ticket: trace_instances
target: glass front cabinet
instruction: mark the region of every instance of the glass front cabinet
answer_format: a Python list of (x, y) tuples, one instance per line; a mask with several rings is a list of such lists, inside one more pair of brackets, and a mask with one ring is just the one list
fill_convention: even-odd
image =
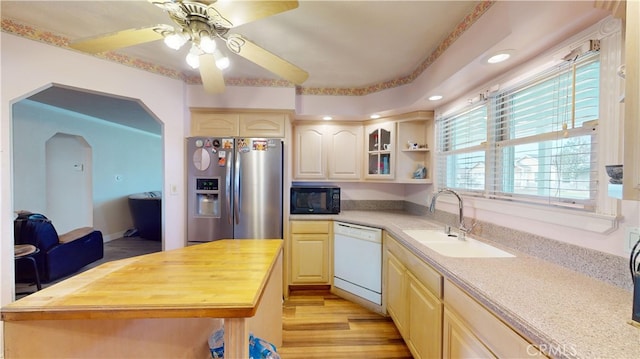
[(376, 123), (365, 127), (366, 139), (366, 143), (367, 169), (365, 174), (366, 178), (373, 179), (393, 179), (394, 175), (395, 147), (394, 149), (395, 127), (395, 122), (389, 122), (385, 123)]

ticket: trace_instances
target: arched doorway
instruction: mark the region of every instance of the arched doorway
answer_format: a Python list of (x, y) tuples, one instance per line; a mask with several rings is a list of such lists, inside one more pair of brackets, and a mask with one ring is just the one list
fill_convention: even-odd
[(60, 233), (82, 226), (91, 226), (102, 231), (106, 241), (119, 238), (132, 227), (127, 198), (134, 193), (162, 190), (164, 184), (162, 123), (139, 100), (64, 86), (56, 84), (13, 104), (13, 139), (14, 209), (43, 213), (51, 218)]
[(46, 159), (45, 158), (46, 176), (46, 212), (48, 217), (53, 220), (59, 233), (65, 233), (76, 228), (93, 225), (92, 166), (92, 148), (83, 137), (69, 134), (57, 133), (48, 140), (45, 145)]

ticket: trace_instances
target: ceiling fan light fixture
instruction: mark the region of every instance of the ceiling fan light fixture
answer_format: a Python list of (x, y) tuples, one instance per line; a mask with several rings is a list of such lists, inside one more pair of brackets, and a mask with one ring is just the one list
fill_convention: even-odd
[(189, 52), (186, 57), (186, 61), (188, 65), (194, 69), (197, 69), (199, 66), (199, 57), (201, 53), (201, 52), (195, 44), (193, 44), (190, 51)]
[(190, 49), (185, 59), (189, 66), (199, 71), (204, 89), (210, 93), (224, 92), (225, 84), (222, 70), (230, 65), (230, 59), (220, 53), (219, 56), (214, 55), (218, 42), (223, 40), (228, 50), (225, 54), (233, 53), (267, 70), (296, 85), (301, 85), (310, 75), (302, 69), (238, 34), (228, 34), (229, 30), (243, 24), (291, 10), (298, 7), (298, 1), (235, 1), (227, 3), (223, 0), (147, 0), (152, 4), (167, 12), (174, 25), (161, 24), (140, 28), (129, 29), (88, 39), (73, 41), (68, 44), (71, 48), (91, 54), (100, 53), (159, 40), (164, 40), (167, 47), (177, 50), (184, 47), (187, 42), (191, 42)]
[(230, 59), (226, 56), (222, 55), (222, 53), (218, 50), (217, 49), (214, 53), (215, 62), (218, 69), (223, 70), (227, 69), (230, 65)]
[(199, 66), (199, 57), (190, 52), (186, 57), (186, 61), (188, 65), (194, 69), (197, 69)]
[(177, 50), (181, 48), (189, 39), (187, 35), (182, 32), (175, 32), (165, 36), (164, 41), (165, 45), (174, 50)]
[(217, 45), (214, 39), (208, 34), (201, 34), (200, 39), (200, 49), (206, 53), (211, 54), (213, 54), (216, 49)]
[(224, 70), (230, 67), (230, 61), (228, 57), (224, 57), (216, 61), (216, 65), (220, 70)]

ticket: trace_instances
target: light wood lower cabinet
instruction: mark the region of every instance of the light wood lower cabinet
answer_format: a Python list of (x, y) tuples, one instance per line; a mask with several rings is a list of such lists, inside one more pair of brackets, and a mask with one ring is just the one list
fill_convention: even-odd
[(486, 348), (482, 342), (472, 332), (456, 315), (447, 309), (444, 310), (443, 331), (443, 358), (457, 358), (461, 359), (470, 358), (496, 358), (490, 350)]
[(386, 310), (393, 320), (411, 352), (414, 358), (444, 358), (448, 359), (473, 358), (521, 358), (544, 357), (540, 351), (492, 313), (428, 264), (412, 253), (389, 234), (385, 233), (383, 265), (384, 280), (383, 295)]
[[(511, 358), (523, 358), (544, 357), (540, 351), (484, 307), (472, 298), (468, 294), (448, 280), (444, 280), (444, 294), (445, 312), (443, 344), (443, 358), (469, 358), (488, 357)], [(485, 356), (488, 352), (492, 356)]]
[(387, 311), (393, 319), (396, 326), (403, 337), (407, 337), (406, 314), (407, 305), (406, 304), (406, 267), (393, 255), (391, 251), (387, 249), (386, 253), (386, 279), (385, 283), (386, 293), (386, 303)]
[(385, 288), (387, 313), (389, 313), (408, 346), (414, 358), (441, 358), (442, 312), (442, 304), (439, 298), (441, 293), (441, 275), (405, 249), (394, 239), (385, 233)]
[(442, 316), (442, 304), (438, 297), (433, 294), (409, 271), (407, 271), (408, 281), (407, 289), (408, 293), (408, 314), (407, 320), (409, 335), (408, 346), (417, 358), (439, 358), (441, 354)]
[(331, 260), (330, 255), (331, 251), (332, 221), (290, 221), (291, 252), (290, 260), (291, 266), (291, 272), (290, 284), (297, 285), (321, 285), (330, 284), (331, 266)]

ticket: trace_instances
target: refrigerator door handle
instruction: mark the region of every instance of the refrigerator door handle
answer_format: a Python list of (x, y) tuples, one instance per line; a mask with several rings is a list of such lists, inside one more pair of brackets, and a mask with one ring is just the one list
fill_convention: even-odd
[[(231, 158), (226, 167), (225, 184), (226, 194), (225, 203), (226, 201), (226, 206), (227, 220), (229, 224), (233, 223), (232, 219), (231, 206), (231, 170), (233, 158)], [(232, 157), (233, 155), (233, 151), (229, 151)]]
[(235, 163), (234, 189), (234, 205), (235, 223), (238, 224), (240, 223), (240, 216), (239, 214), (240, 210), (239, 206), (241, 198), (239, 197), (241, 196), (240, 189), (241, 165), (240, 160), (241, 162), (241, 156), (239, 150), (236, 154)]

